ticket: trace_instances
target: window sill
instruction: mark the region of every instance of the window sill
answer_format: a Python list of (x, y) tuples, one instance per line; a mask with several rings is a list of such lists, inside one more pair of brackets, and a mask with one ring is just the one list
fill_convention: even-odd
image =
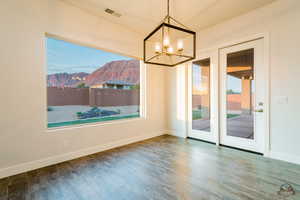
[(81, 129), (81, 128), (96, 127), (108, 126), (113, 125), (125, 123), (136, 122), (144, 120), (146, 120), (146, 117), (140, 116), (140, 117), (125, 119), (112, 120), (110, 121), (101, 122), (87, 123), (75, 125), (64, 126), (56, 127), (47, 128), (46, 132), (48, 133), (57, 132), (64, 130)]

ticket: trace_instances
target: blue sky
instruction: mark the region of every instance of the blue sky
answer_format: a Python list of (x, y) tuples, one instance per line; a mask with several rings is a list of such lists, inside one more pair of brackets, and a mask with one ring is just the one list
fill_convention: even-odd
[(70, 73), (81, 72), (85, 72), (90, 73), (102, 66), (106, 63), (111, 61), (118, 60), (128, 60), (133, 58), (131, 58), (112, 53), (88, 47), (86, 47), (56, 39), (51, 38), (47, 38), (47, 56), (48, 74), (61, 73), (65, 72)]

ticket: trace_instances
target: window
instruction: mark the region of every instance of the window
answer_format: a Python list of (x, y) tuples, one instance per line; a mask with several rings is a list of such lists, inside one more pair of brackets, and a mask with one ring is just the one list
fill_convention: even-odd
[(193, 78), (192, 101), (192, 129), (206, 132), (210, 132), (210, 60), (209, 58), (207, 59), (201, 60), (193, 62), (192, 70)]
[(47, 100), (48, 128), (49, 128), (99, 122), (122, 119), (140, 117), (140, 61), (135, 59), (96, 49), (75, 44), (52, 38), (46, 38), (47, 42)]
[(226, 104), (227, 110), (227, 135), (237, 137), (245, 138), (250, 139), (254, 139), (254, 116), (253, 114), (254, 100), (254, 50), (252, 47), (252, 49), (244, 50), (227, 54), (227, 88), (226, 92), (227, 100)]

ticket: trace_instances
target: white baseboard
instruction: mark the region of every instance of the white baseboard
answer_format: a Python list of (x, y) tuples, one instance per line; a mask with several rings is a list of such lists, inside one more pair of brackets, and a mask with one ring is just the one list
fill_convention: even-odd
[[(278, 152), (270, 151), (266, 153), (265, 152), (264, 156), (274, 159), (288, 162), (300, 165), (300, 156), (296, 155), (287, 154)], [(171, 135), (178, 137), (185, 138), (187, 137), (184, 132), (184, 131), (171, 130), (167, 130), (166, 133), (166, 134)]]
[(267, 157), (275, 159), (284, 161), (296, 164), (300, 164), (300, 156), (296, 155), (294, 155), (278, 152), (270, 151), (268, 156)]
[(12, 166), (6, 168), (0, 169), (0, 179), (6, 177), (33, 170), (55, 164), (70, 160), (84, 156), (92, 154), (111, 149), (129, 144), (137, 142), (158, 136), (162, 135), (167, 134), (168, 131), (159, 131), (154, 133), (135, 137), (118, 141), (91, 147), (74, 152), (72, 152), (43, 159), (28, 162)]
[(166, 134), (171, 135), (178, 137), (185, 138), (187, 137), (185, 132), (183, 131), (172, 130), (168, 130), (167, 129)]

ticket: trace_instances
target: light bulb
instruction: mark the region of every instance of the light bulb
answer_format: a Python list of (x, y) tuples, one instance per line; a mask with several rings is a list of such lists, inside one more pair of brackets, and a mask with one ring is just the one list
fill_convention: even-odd
[(179, 51), (183, 51), (183, 47), (184, 45), (182, 40), (178, 40), (177, 45), (177, 50)]
[(157, 54), (161, 52), (161, 46), (159, 42), (158, 41), (155, 45), (155, 53), (157, 53)]
[(166, 53), (169, 55), (174, 53), (174, 51), (173, 47), (170, 46), (170, 48), (169, 46)]
[(170, 39), (167, 35), (165, 38), (164, 36), (163, 44), (165, 48), (169, 47), (170, 43)]

